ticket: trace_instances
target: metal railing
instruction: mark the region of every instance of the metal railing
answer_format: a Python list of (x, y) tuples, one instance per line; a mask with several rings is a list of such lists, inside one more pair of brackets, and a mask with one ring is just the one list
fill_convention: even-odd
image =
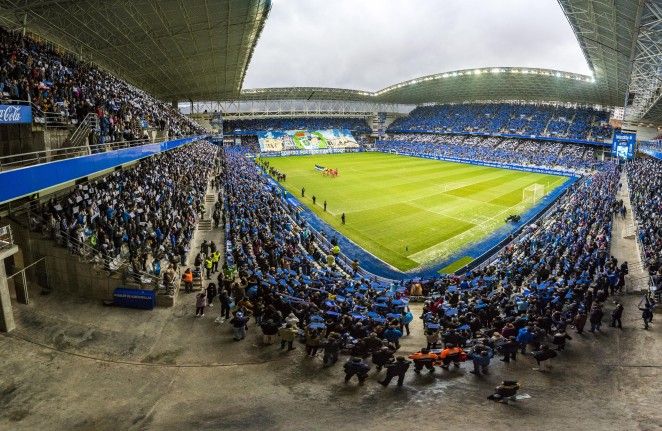
[(70, 127), (73, 123), (70, 117), (61, 112), (46, 112), (42, 110), (30, 100), (2, 99), (1, 98), (0, 103), (4, 104), (15, 105), (31, 106), (32, 110), (33, 124), (43, 126), (46, 128), (57, 128), (61, 129)]
[(88, 148), (90, 144), (88, 140), (90, 133), (98, 128), (99, 124), (98, 117), (96, 113), (90, 112), (85, 117), (79, 124), (77, 128), (72, 132), (68, 139), (69, 146), (74, 147), (84, 147)]
[(41, 216), (41, 204), (37, 199), (12, 209), (9, 216), (13, 221), (31, 231), (43, 234), (45, 239), (49, 237), (54, 240), (59, 240), (59, 244), (64, 246), (74, 254), (89, 262), (98, 264), (110, 274), (122, 271), (123, 282), (128, 283), (134, 282), (142, 288), (150, 287), (156, 290), (163, 289), (160, 276), (141, 271), (134, 271), (129, 260), (118, 256), (108, 256), (85, 241), (81, 241), (62, 229), (56, 228), (49, 233), (45, 230), (50, 224)]
[(5, 171), (52, 161), (66, 159), (86, 155), (111, 151), (143, 145), (150, 143), (147, 139), (138, 139), (137, 140), (113, 142), (83, 146), (69, 146), (60, 148), (43, 150), (0, 157), (0, 171)]

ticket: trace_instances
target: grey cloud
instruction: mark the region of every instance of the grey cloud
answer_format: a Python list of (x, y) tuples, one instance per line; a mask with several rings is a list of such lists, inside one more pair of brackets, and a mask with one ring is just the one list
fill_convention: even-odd
[(248, 69), (244, 88), (291, 86), (315, 86), (375, 90), (416, 76), (466, 68), (493, 66), (521, 66), (550, 68), (579, 73), (590, 73), (589, 69), (573, 33), (556, 0), (274, 0), (271, 12)]

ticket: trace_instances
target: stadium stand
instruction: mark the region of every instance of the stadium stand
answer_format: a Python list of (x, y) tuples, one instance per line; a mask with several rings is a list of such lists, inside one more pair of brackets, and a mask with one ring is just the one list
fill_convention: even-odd
[(514, 139), (508, 139), (498, 142), (501, 138), (457, 135), (409, 134), (393, 134), (391, 139), (378, 141), (375, 146), (379, 151), (443, 156), (474, 160), (553, 167), (560, 166), (575, 169), (594, 169), (603, 164), (592, 157), (592, 151), (584, 146), (576, 144), (555, 142)]
[(630, 186), (630, 196), (634, 214), (638, 222), (638, 237), (642, 248), (643, 260), (656, 286), (662, 286), (662, 161), (652, 158), (640, 158), (627, 165), (628, 182)]
[(27, 212), (31, 229), (39, 232), (75, 253), (104, 261), (107, 270), (116, 268), (129, 261), (135, 273), (146, 273), (159, 276), (160, 261), (184, 263), (195, 226), (203, 210), (205, 192), (210, 174), (214, 165), (218, 147), (203, 140), (183, 147), (142, 160), (134, 168), (117, 171), (88, 183), (76, 185), (73, 190), (59, 196), (52, 196), (49, 201)]
[(336, 129), (347, 129), (353, 132), (360, 133), (370, 133), (371, 129), (363, 118), (353, 118), (331, 117), (327, 118), (305, 117), (300, 117), (296, 118), (274, 118), (243, 120), (232, 120), (224, 122), (224, 132), (231, 133), (236, 130), (253, 131), (282, 130), (313, 130)]
[[(394, 285), (361, 275), (337, 257), (332, 243), (321, 241), (276, 186), (270, 185), (265, 175), (256, 172), (253, 163), (243, 155), (243, 149), (236, 148), (225, 151), (226, 203), (230, 221), (227, 263), (237, 271), (240, 281), (235, 283), (233, 273), (219, 275), (219, 282), (228, 287), (238, 304), (237, 313), (241, 316), (252, 314), (266, 333), (272, 325), (280, 326), (294, 317), (304, 332), (306, 345), (316, 351), (317, 340), (326, 337), (329, 351), (341, 349), (355, 356), (364, 357), (375, 353), (385, 346), (394, 352), (410, 318), (406, 310), (409, 295), (422, 295), (434, 299), (426, 303), (422, 313), (427, 333), (435, 332), (442, 343), (452, 343), (478, 351), (486, 348), (505, 354), (504, 346), (511, 336), (517, 336), (515, 352), (530, 345), (535, 349), (587, 315), (598, 315), (608, 294), (605, 273), (618, 273), (619, 269), (609, 255), (611, 219), (614, 208), (614, 193), (618, 184), (619, 167), (611, 165), (585, 179), (558, 203), (547, 217), (538, 224), (528, 226), (517, 241), (511, 243), (489, 265), (460, 276), (444, 275), (428, 280), (415, 280)], [(582, 324), (576, 324), (579, 332), (584, 329)], [(332, 354), (324, 359), (334, 362)]]
[(417, 107), (407, 116), (396, 120), (388, 127), (387, 132), (414, 132), (418, 131), (452, 133), (475, 132), (497, 134), (531, 135), (581, 140), (601, 141), (611, 137), (612, 130), (608, 124), (609, 112), (586, 108), (570, 108), (541, 105), (524, 105), (497, 103), (493, 104), (476, 104), (436, 105)]
[(52, 46), (32, 39), (17, 32), (11, 32), (0, 28), (0, 97), (1, 101), (31, 101), (34, 107), (46, 113), (55, 113), (72, 124), (80, 123), (88, 113), (95, 112), (99, 119), (99, 143), (139, 139), (143, 138), (143, 130), (149, 127), (168, 133), (171, 138), (203, 132), (201, 128), (193, 121), (170, 106), (153, 98), (144, 92), (92, 65), (77, 60), (73, 55), (60, 52)]

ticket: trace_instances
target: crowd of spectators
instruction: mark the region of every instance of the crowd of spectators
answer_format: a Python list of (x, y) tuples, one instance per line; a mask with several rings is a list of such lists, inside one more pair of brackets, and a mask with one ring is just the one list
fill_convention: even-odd
[[(409, 323), (414, 317), (408, 307), (410, 297), (429, 297), (422, 314), (429, 349), (411, 356), (416, 371), (439, 364), (446, 370), (457, 352), (467, 349), (477, 371), (486, 371), (492, 353), (504, 354), (504, 362), (530, 347), (537, 362), (551, 359), (549, 345), (563, 351), (571, 325), (581, 334), (588, 319), (592, 332), (599, 331), (607, 305), (606, 299), (622, 288), (622, 266), (608, 253), (613, 213), (619, 210), (614, 198), (619, 178), (619, 167), (610, 164), (580, 181), (539, 224), (531, 225), (487, 266), (461, 276), (443, 275), (427, 280), (384, 282), (361, 275), (357, 262), (346, 264), (334, 239), (321, 241), (280, 189), (271, 183), (243, 153), (243, 148), (226, 149), (224, 160), (225, 205), (228, 216), (228, 236), (227, 265), (219, 280), (225, 295), (236, 305), (231, 322), (237, 340), (243, 339), (248, 318), (254, 318), (264, 337), (264, 344), (272, 344), (277, 333), (282, 337), (281, 349), (298, 337), (305, 343), (307, 356), (314, 356), (321, 348), (325, 367), (334, 365), (341, 351), (354, 356), (345, 367), (348, 381), (355, 374), (361, 383), (369, 366), (364, 359), (370, 357), (377, 370), (394, 368), (393, 359), (403, 337), (409, 334)], [(611, 316), (619, 315), (623, 307), (615, 306)]]
[(658, 159), (641, 157), (627, 164), (628, 181), (630, 188), (630, 196), (634, 214), (638, 222), (638, 235), (643, 248), (644, 263), (657, 286), (662, 286), (662, 162)]
[(209, 176), (217, 161), (218, 147), (203, 141), (192, 144), (142, 160), (133, 168), (117, 171), (93, 181), (75, 186), (73, 190), (62, 196), (54, 197), (31, 214), (31, 225), (78, 253), (101, 256), (106, 263), (123, 260), (131, 262), (135, 271), (157, 274), (162, 259), (168, 262), (185, 262), (193, 232), (204, 207), (204, 198)]
[(611, 137), (612, 129), (608, 124), (609, 112), (587, 108), (568, 108), (559, 106), (494, 103), (495, 104), (467, 104), (422, 106), (415, 109), (407, 116), (396, 120), (388, 128), (388, 132), (412, 132), (419, 131), (453, 133), (473, 132), (544, 136), (585, 140), (602, 141)]
[(296, 117), (294, 118), (268, 118), (262, 119), (230, 120), (224, 121), (224, 129), (225, 133), (231, 133), (236, 130), (264, 131), (275, 130), (315, 130), (338, 129), (346, 129), (358, 133), (370, 133), (371, 129), (364, 118), (345, 117)]
[(524, 165), (531, 165), (547, 167), (559, 166), (574, 169), (596, 169), (605, 163), (592, 158), (592, 152), (581, 145), (548, 141), (525, 140), (519, 139), (504, 139), (493, 137), (454, 135), (417, 134), (393, 134), (390, 139), (377, 142), (376, 148), (381, 151), (395, 151), (403, 153), (429, 155)]
[(66, 122), (78, 124), (90, 113), (95, 113), (99, 121), (100, 142), (142, 139), (146, 128), (151, 128), (166, 132), (170, 138), (203, 132), (197, 124), (171, 106), (155, 99), (144, 92), (92, 65), (78, 60), (71, 54), (62, 52), (48, 44), (37, 41), (18, 32), (10, 32), (0, 27), (0, 98), (7, 100), (30, 101), (43, 112), (58, 114)]

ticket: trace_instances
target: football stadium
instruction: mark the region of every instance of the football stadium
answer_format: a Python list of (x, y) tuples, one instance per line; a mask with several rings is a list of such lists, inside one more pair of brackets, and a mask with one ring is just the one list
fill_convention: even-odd
[(662, 290), (662, 1), (656, 0), (130, 0), (0, 0), (0, 430), (406, 430), (431, 427), (501, 430), (662, 430), (662, 335), (658, 320)]

